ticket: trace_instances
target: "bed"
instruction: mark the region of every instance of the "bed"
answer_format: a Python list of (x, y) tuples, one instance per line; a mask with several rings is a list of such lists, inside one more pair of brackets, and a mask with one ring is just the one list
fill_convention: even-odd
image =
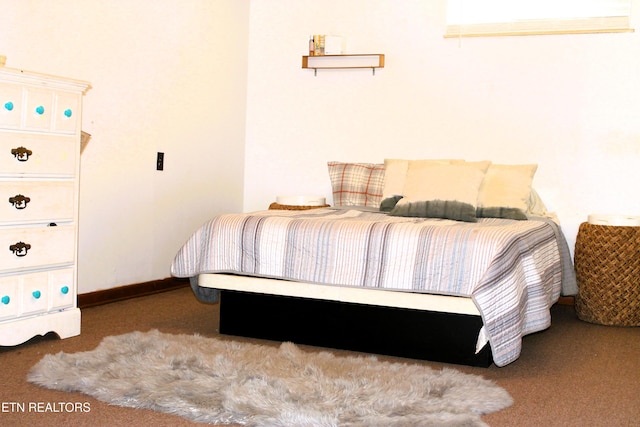
[[(438, 202), (435, 215), (423, 202), (432, 195), (411, 193), (409, 183), (417, 174), (411, 174), (411, 161), (402, 169), (402, 190), (394, 189), (393, 161), (383, 164), (346, 164), (332, 161), (329, 166), (335, 207), (306, 210), (273, 210), (218, 215), (201, 226), (176, 254), (171, 270), (175, 277), (189, 277), (195, 294), (200, 301), (220, 303), (220, 333), (232, 334), (479, 366), (505, 366), (519, 358), (523, 336), (549, 328), (551, 321), (550, 308), (561, 295), (575, 295), (575, 278), (567, 244), (556, 221), (548, 217), (531, 215), (530, 193), (526, 197), (526, 218), (513, 219), (507, 214), (482, 214), (479, 194), (491, 164), (485, 166), (470, 197), (474, 218), (460, 218), (465, 195), (458, 192), (452, 215)], [(478, 169), (478, 165), (465, 162), (462, 168), (436, 167), (439, 179), (443, 170), (453, 173), (459, 183), (462, 169)], [(365, 171), (356, 179), (344, 171), (364, 166)], [(415, 164), (421, 171), (435, 167), (432, 162)], [(356, 202), (343, 200), (357, 193)], [(395, 212), (409, 207), (413, 214)], [(354, 189), (364, 181), (368, 187)], [(337, 179), (332, 167), (341, 171)]]

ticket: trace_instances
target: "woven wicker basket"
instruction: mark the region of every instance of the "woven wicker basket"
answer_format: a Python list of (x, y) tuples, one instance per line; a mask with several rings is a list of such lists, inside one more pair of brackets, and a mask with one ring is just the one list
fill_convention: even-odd
[(587, 222), (580, 225), (575, 248), (575, 268), (579, 290), (576, 300), (576, 311), (579, 318), (585, 321), (604, 325), (621, 326), (640, 326), (640, 227), (595, 225)]

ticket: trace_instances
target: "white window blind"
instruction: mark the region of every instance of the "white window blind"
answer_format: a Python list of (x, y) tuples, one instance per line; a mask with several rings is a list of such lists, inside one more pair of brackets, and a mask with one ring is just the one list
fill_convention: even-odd
[(562, 34), (608, 32), (629, 32), (634, 30), (630, 26), (631, 0), (448, 0), (446, 37), (548, 34)]

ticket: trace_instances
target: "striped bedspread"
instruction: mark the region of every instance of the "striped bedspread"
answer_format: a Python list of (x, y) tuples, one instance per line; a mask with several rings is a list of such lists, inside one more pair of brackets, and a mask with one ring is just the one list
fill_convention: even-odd
[(562, 258), (556, 232), (548, 222), (534, 220), (520, 221), (496, 219), (481, 219), (476, 223), (434, 219), (392, 217), (382, 213), (354, 210), (315, 209), (306, 211), (269, 210), (246, 214), (225, 214), (212, 219), (195, 232), (176, 255), (171, 271), (176, 277), (192, 277), (202, 273), (234, 273), (334, 285), (392, 289), (396, 290), (471, 297), (481, 314), (496, 365), (503, 366), (517, 359), (520, 354), (522, 336), (548, 328), (551, 322), (549, 309), (560, 295), (562, 276)]

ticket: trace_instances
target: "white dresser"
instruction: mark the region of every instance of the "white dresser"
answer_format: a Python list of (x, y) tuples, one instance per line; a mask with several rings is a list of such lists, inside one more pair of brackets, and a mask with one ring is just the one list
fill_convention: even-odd
[(54, 332), (62, 339), (80, 334), (81, 315), (77, 303), (77, 253), (79, 174), (81, 134), (81, 115), (82, 95), (90, 88), (87, 82), (0, 67), (0, 346), (10, 346), (25, 342), (34, 336)]

